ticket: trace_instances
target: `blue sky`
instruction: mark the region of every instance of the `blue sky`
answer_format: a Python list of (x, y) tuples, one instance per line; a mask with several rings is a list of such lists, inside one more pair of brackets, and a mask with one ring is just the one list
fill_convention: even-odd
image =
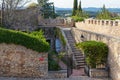
[[(82, 1), (82, 7), (102, 7), (103, 5), (104, 4), (105, 4), (107, 8), (120, 8), (120, 0), (81, 0)], [(73, 6), (73, 0), (49, 0), (50, 2), (54, 2), (54, 3), (56, 7), (65, 8), (72, 8)], [(32, 0), (34, 1), (36, 0)], [(81, 1), (79, 0), (77, 0), (79, 1)]]

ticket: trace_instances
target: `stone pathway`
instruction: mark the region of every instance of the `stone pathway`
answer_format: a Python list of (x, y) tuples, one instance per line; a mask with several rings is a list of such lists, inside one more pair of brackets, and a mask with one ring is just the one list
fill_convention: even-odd
[(112, 79), (102, 78), (90, 78), (86, 76), (78, 76), (80, 77), (75, 76), (75, 77), (66, 78), (62, 79), (47, 79), (33, 78), (20, 78), (6, 77), (0, 77), (0, 80), (110, 80)]
[(71, 76), (86, 76), (85, 71), (84, 73), (84, 68), (79, 68), (81, 69), (73, 69), (73, 72)]

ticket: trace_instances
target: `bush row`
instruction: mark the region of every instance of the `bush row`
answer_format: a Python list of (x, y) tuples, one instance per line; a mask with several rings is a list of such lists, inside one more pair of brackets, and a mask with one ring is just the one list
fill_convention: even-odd
[(13, 43), (19, 45), (25, 46), (27, 48), (40, 52), (47, 52), (49, 49), (49, 45), (46, 41), (43, 35), (43, 32), (41, 31), (37, 31), (29, 33), (27, 33), (19, 31), (12, 30), (0, 28), (0, 43), (5, 43), (9, 44)]

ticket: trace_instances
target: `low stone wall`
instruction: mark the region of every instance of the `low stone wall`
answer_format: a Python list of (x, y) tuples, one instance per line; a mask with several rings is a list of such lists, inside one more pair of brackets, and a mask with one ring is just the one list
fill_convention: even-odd
[(110, 35), (111, 36), (120, 37), (120, 21), (105, 20), (95, 20), (93, 19), (89, 20), (90, 19), (86, 20), (83, 22), (79, 22), (75, 23), (76, 27), (82, 30), (85, 30), (97, 33), (104, 34), (109, 36)]
[(91, 41), (89, 40), (101, 41), (107, 44), (109, 48), (108, 61), (108, 65), (110, 69), (110, 76), (111, 76), (113, 80), (120, 80), (120, 39), (118, 38), (116, 38), (100, 34), (88, 31), (77, 29), (79, 28), (72, 28), (72, 33), (77, 43), (84, 41)]
[(61, 70), (59, 71), (49, 71), (48, 78), (52, 79), (55, 78), (67, 78), (67, 70)]
[(38, 25), (41, 26), (65, 26), (64, 19), (44, 19), (40, 17), (42, 16), (38, 16)]
[(11, 77), (36, 77), (45, 78), (48, 74), (48, 58), (47, 53), (39, 53), (35, 51), (33, 51), (24, 47), (19, 45), (9, 44), (2, 43), (1, 45), (0, 43), (0, 76)]
[(99, 78), (108, 77), (108, 72), (104, 69), (90, 69), (90, 74), (89, 72), (90, 77), (96, 77), (94, 78), (101, 77)]

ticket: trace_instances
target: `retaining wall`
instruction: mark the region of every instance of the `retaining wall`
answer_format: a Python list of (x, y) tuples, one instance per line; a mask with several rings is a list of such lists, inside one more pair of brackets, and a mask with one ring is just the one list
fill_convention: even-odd
[(48, 57), (47, 55), (49, 54), (45, 53), (39, 53), (35, 51), (31, 50), (19, 45), (9, 44), (2, 43), (1, 45), (0, 43), (0, 76), (5, 77), (3, 76), (8, 77), (38, 77), (43, 78), (47, 77), (48, 73)]
[(109, 48), (108, 61), (108, 65), (110, 69), (110, 73), (109, 71), (110, 77), (114, 80), (120, 80), (120, 39), (118, 38), (108, 36), (101, 34), (100, 34), (93, 32), (83, 30), (76, 28), (72, 28), (72, 33), (77, 43), (84, 41), (91, 41), (89, 40), (101, 41), (107, 44)]

